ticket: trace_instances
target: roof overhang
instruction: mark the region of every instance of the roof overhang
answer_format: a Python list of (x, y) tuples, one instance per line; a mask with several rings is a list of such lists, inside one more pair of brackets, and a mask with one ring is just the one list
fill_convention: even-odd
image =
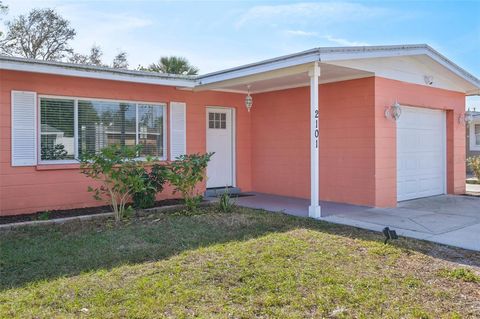
[(162, 74), (150, 72), (116, 69), (59, 62), (43, 61), (14, 57), (0, 56), (0, 69), (100, 79), (171, 86), (194, 91), (213, 90), (239, 92), (243, 93), (247, 91), (247, 86), (251, 84), (251, 91), (255, 93), (308, 85), (309, 81), (307, 73), (315, 62), (319, 62), (321, 69), (320, 84), (372, 76), (376, 76), (425, 85), (424, 77), (434, 75), (435, 80), (431, 86), (465, 93), (467, 95), (480, 95), (480, 80), (451, 61), (426, 44), (412, 45), (318, 48), (233, 68), (198, 76), (189, 76)]
[(147, 72), (119, 69), (115, 69), (107, 67), (101, 67), (49, 61), (42, 61), (30, 59), (2, 56), (0, 59), (0, 69), (17, 71), (38, 73), (59, 75), (88, 78), (129, 82), (138, 83), (173, 86), (184, 88), (192, 88), (196, 85), (195, 77), (163, 74), (159, 74), (151, 72)]
[[(320, 62), (322, 70), (331, 71), (332, 77), (326, 77), (323, 71), (319, 83), (329, 82), (376, 75), (399, 80), (393, 72), (384, 72), (381, 65), (376, 61), (383, 59), (398, 62), (400, 58), (409, 59), (413, 62), (421, 64), (427, 61), (431, 64), (425, 67), (425, 72), (438, 71), (443, 81), (438, 87), (463, 92), (468, 95), (480, 95), (480, 80), (463, 69), (426, 44), (413, 45), (349, 47), (318, 48), (225, 70), (211, 73), (197, 77), (198, 83), (194, 90), (216, 89), (237, 91), (240, 84), (245, 88), (239, 91), (245, 92), (246, 85), (252, 85), (252, 92), (256, 91), (253, 84), (259, 81), (264, 81), (278, 77), (286, 77), (305, 72), (315, 62)], [(291, 81), (290, 86), (301, 86), (305, 78), (298, 81)], [(335, 77), (335, 69), (339, 74), (348, 69), (352, 72)], [(424, 81), (422, 76), (413, 80), (420, 84)], [(276, 83), (272, 83), (271, 90), (277, 89)], [(425, 60), (420, 62), (418, 56)], [(374, 61), (372, 64), (364, 62)], [(408, 78), (405, 74), (401, 75)]]

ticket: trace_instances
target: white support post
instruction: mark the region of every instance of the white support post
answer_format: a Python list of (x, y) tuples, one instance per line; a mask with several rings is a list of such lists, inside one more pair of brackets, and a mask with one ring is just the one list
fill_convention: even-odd
[(319, 204), (319, 112), (318, 108), (319, 98), (319, 85), (318, 81), (320, 74), (320, 69), (318, 62), (314, 62), (313, 69), (309, 71), (310, 81), (310, 111), (311, 121), (310, 126), (311, 136), (310, 157), (311, 171), (310, 169), (311, 177), (311, 202), (309, 208), (309, 217), (316, 218), (321, 218), (321, 208)]

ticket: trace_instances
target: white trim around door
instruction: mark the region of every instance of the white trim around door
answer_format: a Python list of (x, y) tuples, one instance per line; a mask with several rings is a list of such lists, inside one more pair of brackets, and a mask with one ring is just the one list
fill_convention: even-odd
[(229, 107), (211, 106), (206, 106), (206, 152), (217, 152), (213, 156), (207, 168), (207, 188), (236, 187), (236, 119), (236, 113), (234, 108)]

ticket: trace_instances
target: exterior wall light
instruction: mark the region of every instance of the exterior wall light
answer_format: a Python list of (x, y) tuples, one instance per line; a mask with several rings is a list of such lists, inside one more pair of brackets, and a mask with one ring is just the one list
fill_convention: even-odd
[(400, 104), (396, 101), (395, 102), (392, 106), (386, 108), (385, 111), (385, 116), (388, 120), (389, 119), (396, 121), (400, 118), (402, 111)]
[(250, 85), (247, 86), (248, 92), (248, 93), (246, 97), (245, 98), (245, 105), (249, 113), (253, 105), (253, 99), (250, 94)]
[(472, 123), (473, 119), (473, 115), (469, 110), (465, 112), (460, 114), (458, 118), (458, 120), (459, 124), (463, 124), (468, 126), (469, 125)]

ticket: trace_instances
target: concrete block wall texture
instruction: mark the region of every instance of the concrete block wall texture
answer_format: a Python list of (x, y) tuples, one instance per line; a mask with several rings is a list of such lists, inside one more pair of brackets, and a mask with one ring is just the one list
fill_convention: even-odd
[[(27, 167), (11, 167), (11, 90), (33, 91), (40, 95), (50, 95), (155, 102), (187, 102), (187, 153), (206, 152), (206, 106), (221, 106), (236, 108), (236, 141), (237, 185), (246, 191), (251, 191), (250, 115), (244, 107), (244, 95), (224, 92), (194, 92), (181, 90), (171, 87), (103, 80), (69, 77), (32, 73), (0, 70), (0, 215), (9, 215), (27, 213), (45, 210), (63, 209), (101, 205), (105, 204), (93, 199), (87, 188), (92, 182), (80, 174), (79, 165), (42, 165)], [(159, 199), (172, 197), (171, 190), (167, 189), (159, 195)], [(169, 132), (168, 113), (167, 115), (167, 151), (169, 141), (168, 136)], [(205, 189), (205, 182), (199, 188)]]
[[(324, 84), (319, 86), (320, 152), (320, 198), (324, 200), (369, 205), (374, 204), (374, 146), (373, 142), (374, 132), (373, 108), (374, 102), (374, 77), (363, 79)], [(310, 170), (309, 87), (297, 88), (258, 94), (254, 94), (254, 107), (252, 111), (252, 187), (254, 191), (279, 195), (309, 198), (310, 188)]]
[[(376, 77), (358, 79), (319, 85), (320, 150), (320, 199), (338, 202), (381, 207), (397, 207), (396, 164), (396, 122), (384, 118), (385, 107), (393, 104), (396, 100), (405, 105), (445, 110), (447, 115), (447, 192), (451, 194), (462, 194), (465, 189), (465, 149), (464, 126), (460, 124), (456, 120), (465, 107), (465, 97), (463, 93), (434, 88)], [(253, 190), (264, 193), (305, 198), (309, 197), (310, 182), (309, 177), (309, 87), (284, 90), (258, 94), (254, 94), (255, 108), (252, 112), (252, 184)]]
[(385, 107), (392, 105), (396, 100), (403, 105), (445, 110), (446, 114), (447, 156), (447, 194), (463, 194), (465, 190), (465, 126), (458, 122), (458, 116), (465, 111), (465, 95), (462, 93), (382, 78), (375, 76), (375, 171), (375, 202), (377, 207), (396, 207), (396, 124), (386, 119), (384, 115)]
[[(0, 77), (0, 215), (20, 214), (46, 210), (93, 206), (104, 204), (94, 200), (86, 190), (91, 181), (82, 176), (77, 165), (41, 165), (29, 167), (11, 167), (11, 140), (10, 95), (12, 90), (34, 91), (39, 94), (154, 102), (187, 102), (187, 153), (206, 152), (206, 106), (232, 107), (236, 109), (236, 184), (244, 191), (253, 191), (309, 199), (310, 171), (309, 87), (303, 87), (253, 94), (253, 107), (250, 113), (245, 110), (243, 94), (210, 91), (206, 92), (193, 92), (162, 86), (1, 70)], [(320, 151), (320, 196), (322, 200), (381, 207), (396, 207), (396, 123), (384, 118), (384, 109), (397, 100), (406, 105), (447, 110), (447, 193), (463, 193), (465, 186), (465, 127), (456, 120), (465, 107), (465, 94), (371, 76), (364, 78), (319, 85)], [(168, 188), (159, 195), (159, 199), (173, 196)], [(167, 149), (169, 124), (167, 119)], [(204, 182), (199, 189), (206, 188)]]

